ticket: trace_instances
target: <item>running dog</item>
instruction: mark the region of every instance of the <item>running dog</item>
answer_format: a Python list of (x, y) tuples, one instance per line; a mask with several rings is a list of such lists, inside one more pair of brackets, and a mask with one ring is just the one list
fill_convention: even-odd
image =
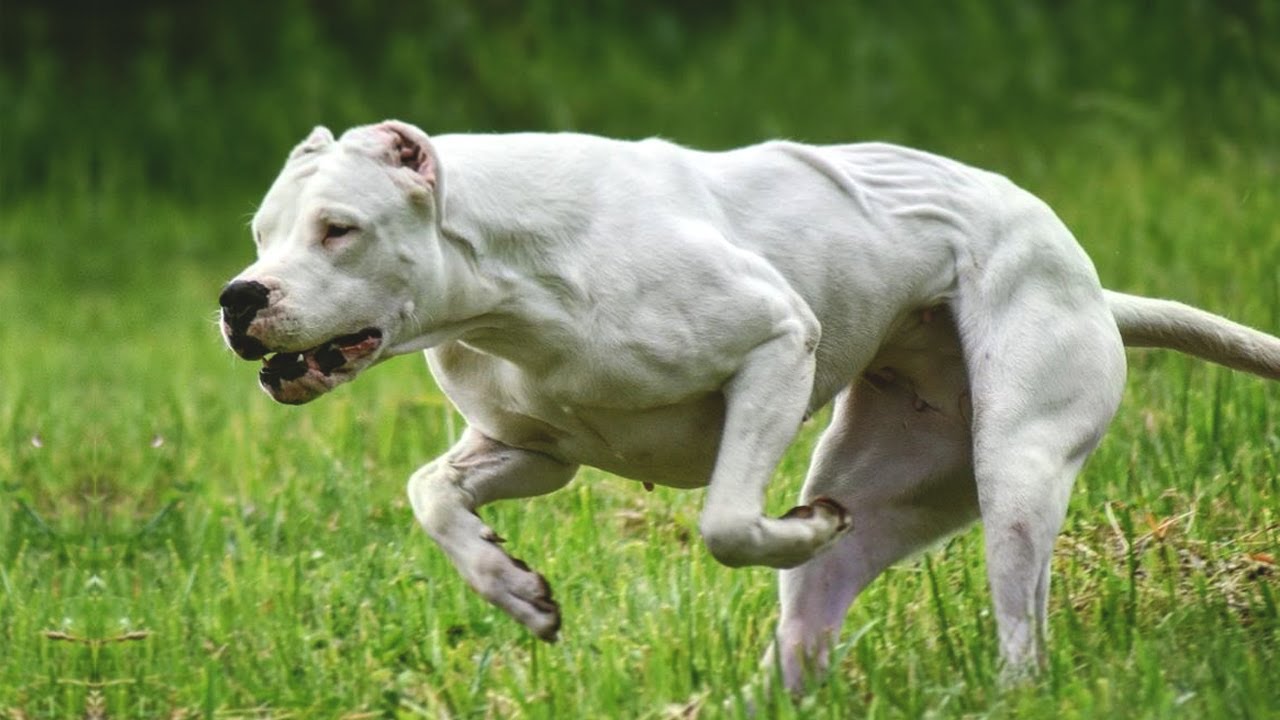
[[(1107, 429), (1123, 393), (1126, 345), (1168, 347), (1273, 379), (1280, 378), (1280, 339), (1181, 304), (1106, 291), (1078, 242), (1047, 205), (1001, 176), (931, 154), (879, 142), (822, 147), (778, 141), (725, 152), (699, 152), (657, 139), (627, 142), (579, 134), (428, 135), (410, 124), (389, 121), (334, 135), (319, 127), (293, 151), (251, 223), (259, 258), (224, 288), (220, 299), (224, 339), (240, 357), (262, 361), (261, 388), (282, 403), (307, 403), (389, 357), (424, 350), (432, 373), (469, 425), (455, 447), (414, 473), (407, 486), (415, 517), (475, 590), (545, 640), (555, 640), (562, 618), (546, 579), (505, 552), (496, 533), (473, 511), (495, 500), (531, 497), (564, 487), (584, 464), (649, 484), (708, 489), (698, 528), (711, 554), (725, 565), (781, 567), (781, 618), (771, 653), (788, 688), (800, 689), (808, 672), (820, 672), (852, 599), (885, 567), (981, 518), (1002, 656), (1009, 669), (1033, 668), (1042, 655), (1051, 554), (1075, 477)], [(764, 488), (805, 417), (834, 402), (833, 419), (814, 453), (800, 505), (777, 519), (763, 514)]]

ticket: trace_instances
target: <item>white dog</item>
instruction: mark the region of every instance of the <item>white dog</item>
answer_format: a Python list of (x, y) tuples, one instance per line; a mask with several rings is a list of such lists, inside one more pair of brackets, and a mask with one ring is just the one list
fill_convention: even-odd
[[(259, 258), (221, 293), (225, 339), (245, 359), (265, 358), (259, 382), (277, 401), (304, 404), (388, 357), (424, 349), (434, 377), (468, 421), (459, 444), (412, 475), (407, 488), (416, 518), (474, 589), (544, 639), (554, 640), (562, 619), (545, 579), (508, 555), (474, 510), (494, 500), (542, 495), (567, 485), (581, 464), (661, 486), (708, 488), (699, 528), (710, 551), (722, 564), (781, 567), (781, 620), (772, 652), (789, 688), (802, 688), (806, 671), (820, 672), (850, 602), (885, 567), (981, 517), (1003, 659), (1014, 670), (1033, 666), (1042, 650), (1051, 553), (1075, 476), (1104, 433), (1123, 394), (1126, 344), (1174, 348), (1262, 376), (1280, 378), (1280, 340), (1184, 305), (1104, 291), (1086, 254), (1047, 205), (1002, 177), (927, 153), (878, 143), (819, 147), (779, 141), (722, 153), (695, 152), (661, 140), (623, 142), (576, 134), (428, 136), (416, 127), (392, 121), (334, 136), (320, 127), (293, 151), (252, 223)], [(777, 519), (762, 514), (765, 485), (805, 417), (834, 400), (834, 418), (817, 447), (799, 506)]]

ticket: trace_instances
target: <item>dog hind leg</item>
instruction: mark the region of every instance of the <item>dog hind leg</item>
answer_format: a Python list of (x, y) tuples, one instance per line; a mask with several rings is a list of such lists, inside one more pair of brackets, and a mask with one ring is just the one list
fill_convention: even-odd
[[(1000, 273), (1003, 258), (992, 257), (981, 281), (961, 290), (954, 302), (972, 390), (975, 477), (984, 532), (986, 559), (1006, 680), (1016, 679), (1044, 661), (1044, 638), (1050, 564), (1054, 542), (1064, 519), (1074, 478), (1101, 438), (1118, 405), (1123, 389), (1125, 365), (1122, 343), (1091, 267), (1077, 248), (1071, 253), (1047, 255)], [(1019, 247), (1045, 247), (1026, 240)]]
[[(972, 476), (967, 422), (958, 416), (946, 417), (932, 410), (918, 411), (916, 398), (902, 387), (877, 388), (861, 380), (837, 400), (833, 421), (820, 440), (802, 497), (829, 496), (846, 505), (852, 514), (853, 529), (831, 550), (798, 567), (779, 573), (781, 613), (776, 637), (763, 661), (765, 672), (780, 672), (783, 684), (793, 693), (801, 693), (807, 681), (819, 679), (826, 672), (829, 654), (851, 602), (879, 574), (894, 563), (969, 524), (977, 515), (977, 500)], [(956, 376), (964, 377), (957, 359)]]

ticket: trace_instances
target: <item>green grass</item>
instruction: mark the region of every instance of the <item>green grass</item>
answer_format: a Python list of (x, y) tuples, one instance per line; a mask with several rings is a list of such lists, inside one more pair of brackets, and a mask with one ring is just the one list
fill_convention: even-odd
[[(730, 571), (714, 563), (695, 537), (702, 492), (653, 491), (588, 469), (564, 492), (482, 511), (512, 550), (551, 579), (566, 622), (559, 644), (544, 646), (470, 592), (412, 520), (402, 488), (409, 473), (447, 447), (462, 425), (417, 357), (397, 359), (314, 404), (295, 409), (274, 405), (255, 387), (254, 368), (221, 349), (212, 314), (217, 287), (251, 258), (243, 207), (193, 206), (120, 195), (89, 202), (15, 201), (0, 217), (0, 272), (0, 509), (0, 714), (14, 718), (739, 717), (749, 701), (770, 717), (1273, 717), (1280, 712), (1280, 567), (1280, 387), (1164, 352), (1132, 353), (1128, 396), (1111, 432), (1079, 481), (1055, 560), (1050, 669), (1030, 685), (1001, 692), (979, 533), (970, 531), (877, 580), (850, 612), (833, 679), (797, 705), (759, 692), (755, 665), (776, 621), (773, 575), (760, 569)], [(1076, 231), (1111, 287), (1183, 299), (1275, 332), (1280, 328), (1280, 176), (1273, 162), (1226, 143), (1209, 159), (1172, 149), (1145, 151), (1085, 128), (1054, 149), (976, 142), (964, 158), (1004, 171), (1051, 202)], [(807, 428), (779, 471), (769, 497), (775, 513), (792, 504), (821, 418)]]

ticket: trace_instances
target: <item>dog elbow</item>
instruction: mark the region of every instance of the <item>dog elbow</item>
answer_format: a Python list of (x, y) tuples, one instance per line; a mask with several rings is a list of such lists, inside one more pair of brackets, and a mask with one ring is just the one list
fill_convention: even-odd
[(700, 522), (699, 529), (705, 545), (713, 557), (721, 564), (730, 567), (741, 567), (751, 564), (746, 550), (748, 541), (747, 535), (750, 531), (750, 524), (746, 521), (730, 521), (704, 516)]
[(821, 325), (811, 313), (798, 314), (782, 324), (778, 329), (778, 338), (793, 345), (798, 353), (806, 355), (811, 355), (815, 353), (821, 339)]

